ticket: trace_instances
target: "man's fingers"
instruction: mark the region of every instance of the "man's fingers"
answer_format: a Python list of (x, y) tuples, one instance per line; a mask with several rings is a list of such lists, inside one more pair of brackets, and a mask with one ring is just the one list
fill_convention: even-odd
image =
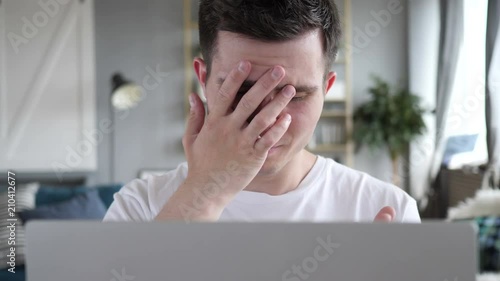
[(203, 127), (205, 115), (205, 109), (203, 104), (200, 98), (195, 94), (191, 94), (189, 97), (190, 106), (191, 108), (189, 117), (187, 121), (186, 130), (184, 135), (183, 142), (184, 147), (187, 152), (187, 149), (192, 143)]
[(394, 219), (396, 214), (395, 209), (389, 206), (386, 206), (382, 208), (376, 216), (374, 220), (374, 222), (392, 222)]
[(236, 94), (243, 83), (248, 76), (250, 72), (251, 68), (251, 64), (245, 61), (241, 61), (236, 68), (232, 69), (232, 70), (225, 79), (221, 86), (216, 94), (215, 98), (210, 101), (209, 107), (211, 116), (225, 116), (229, 112), (232, 105), (236, 97)]
[(282, 137), (287, 131), (292, 120), (290, 114), (286, 114), (279, 118), (274, 125), (272, 125), (268, 131), (264, 135), (259, 138), (255, 144), (255, 149), (261, 152), (265, 152), (272, 148)]
[(285, 87), (282, 91), (275, 96), (273, 100), (268, 103), (251, 121), (246, 129), (249, 136), (262, 135), (268, 127), (275, 123), (278, 117), (289, 103), (292, 98), (295, 94), (295, 88), (289, 85)]
[(233, 114), (237, 120), (242, 120), (242, 124), (251, 116), (263, 101), (270, 93), (274, 91), (281, 81), (285, 75), (285, 70), (280, 66), (276, 66), (266, 72), (241, 99), (238, 104)]

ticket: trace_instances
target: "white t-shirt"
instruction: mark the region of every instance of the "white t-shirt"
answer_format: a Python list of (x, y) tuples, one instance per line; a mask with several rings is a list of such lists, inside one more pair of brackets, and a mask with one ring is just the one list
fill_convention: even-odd
[[(273, 196), (263, 193), (244, 191), (240, 192), (223, 211), (219, 221), (299, 221), (322, 222), (344, 221), (357, 222), (372, 222), (377, 213), (385, 206), (392, 206), (396, 211), (395, 222), (420, 222), (416, 201), (398, 187), (381, 181), (361, 172), (349, 168), (330, 159), (319, 156), (313, 167), (296, 189), (283, 195)], [(114, 195), (114, 200), (103, 221), (152, 221), (161, 210), (167, 201), (186, 178), (188, 169), (187, 163), (182, 163), (175, 169), (163, 175), (150, 177), (144, 180), (137, 179), (130, 182)]]

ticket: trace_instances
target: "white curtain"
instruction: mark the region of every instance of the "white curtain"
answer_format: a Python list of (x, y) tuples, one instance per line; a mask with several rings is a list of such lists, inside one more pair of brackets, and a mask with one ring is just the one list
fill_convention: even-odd
[[(436, 92), (439, 50), (440, 11), (439, 2), (434, 0), (412, 0), (408, 1), (409, 21), (408, 25), (409, 29), (409, 49), (408, 53), (409, 57), (409, 87), (411, 92), (417, 95), (421, 98), (422, 104), (425, 108), (432, 109), (436, 107)], [(410, 144), (409, 167), (410, 194), (418, 200), (424, 198), (429, 185), (427, 180), (435, 147), (435, 115), (429, 112), (423, 117), (427, 127), (426, 133)]]
[(492, 187), (499, 187), (500, 183), (500, 131), (500, 43), (500, 0), (489, 0), (488, 7), (488, 15), (486, 41), (486, 104), (487, 143), (489, 159), (483, 182), (483, 188)]
[(410, 174), (410, 182), (412, 195), (418, 199), (423, 199), (425, 205), (425, 195), (429, 193), (431, 185), (435, 182), (442, 160), (445, 144), (444, 136), (446, 121), (452, 89), (463, 39), (464, 22), (463, 13), (464, 0), (456, 0), (426, 1), (415, 0), (410, 2), (410, 90), (423, 98), (424, 106), (435, 109), (435, 115), (424, 116), (428, 129), (427, 133), (411, 145), (409, 166)]
[(435, 150), (433, 156), (432, 164), (428, 179), (431, 184), (435, 181), (441, 166), (445, 145), (446, 118), (448, 114), (449, 107), (452, 94), (452, 90), (459, 59), (460, 49), (463, 43), (464, 17), (463, 7), (464, 5), (463, 0), (441, 0), (441, 15), (440, 48), (439, 52), (436, 103), (436, 121)]

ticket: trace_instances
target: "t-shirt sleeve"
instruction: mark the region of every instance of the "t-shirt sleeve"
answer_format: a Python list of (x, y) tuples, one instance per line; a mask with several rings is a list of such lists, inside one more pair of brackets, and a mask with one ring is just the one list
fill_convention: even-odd
[(136, 179), (126, 185), (118, 192), (114, 194), (114, 200), (107, 212), (103, 220), (105, 222), (114, 221), (133, 222), (148, 221), (152, 220), (151, 213), (148, 202), (147, 185), (146, 181), (138, 179)]
[(402, 218), (401, 222), (406, 223), (419, 223), (422, 221), (421, 220), (416, 202), (413, 198), (411, 198), (406, 205)]

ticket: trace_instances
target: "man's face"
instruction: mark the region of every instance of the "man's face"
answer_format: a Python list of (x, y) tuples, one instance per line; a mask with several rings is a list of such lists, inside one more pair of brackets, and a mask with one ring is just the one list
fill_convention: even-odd
[[(246, 38), (235, 33), (221, 31), (218, 36), (217, 51), (213, 58), (211, 73), (206, 83), (202, 82), (210, 111), (211, 95), (215, 95), (228, 74), (240, 61), (245, 60), (252, 64), (252, 68), (246, 84), (251, 84), (257, 81), (267, 71), (274, 66), (279, 65), (285, 69), (286, 74), (277, 89), (282, 88), (287, 85), (293, 85), (296, 89), (296, 95), (281, 114), (289, 113), (292, 117), (292, 121), (286, 133), (270, 151), (263, 167), (260, 172), (261, 175), (272, 175), (280, 170), (291, 161), (301, 161), (299, 152), (307, 145), (313, 133), (320, 116), (326, 91), (333, 83), (335, 77), (333, 73), (329, 75), (327, 81), (324, 80), (325, 67), (321, 33), (317, 30), (308, 33), (294, 40), (277, 43), (268, 43)], [(259, 108), (264, 107), (279, 91), (270, 93)], [(249, 88), (243, 86), (237, 98), (236, 103)], [(258, 109), (252, 116), (258, 113)]]

